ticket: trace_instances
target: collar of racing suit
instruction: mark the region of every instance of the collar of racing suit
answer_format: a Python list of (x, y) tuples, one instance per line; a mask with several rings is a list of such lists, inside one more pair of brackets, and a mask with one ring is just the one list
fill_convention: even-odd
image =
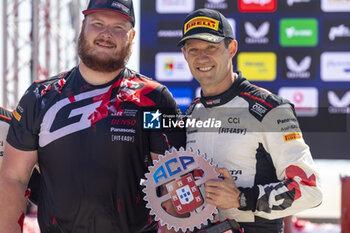
[(203, 96), (203, 94), (201, 91), (201, 96), (200, 100), (203, 105), (207, 108), (218, 106), (225, 104), (231, 100), (236, 96), (239, 94), (239, 85), (245, 80), (242, 76), (242, 73), (239, 71), (235, 71), (236, 74), (237, 72), (237, 77), (236, 79), (231, 86), (231, 87), (222, 93), (218, 95), (207, 97)]
[(121, 70), (119, 74), (112, 80), (107, 83), (96, 85), (90, 84), (85, 80), (80, 71), (78, 66), (76, 66), (76, 67), (72, 69), (72, 78), (75, 74), (76, 75), (78, 79), (82, 84), (83, 85), (88, 85), (95, 88), (101, 88), (109, 86), (116, 82), (116, 80), (121, 79), (125, 77), (130, 77), (127, 72), (130, 72), (130, 70), (129, 70), (125, 67)]

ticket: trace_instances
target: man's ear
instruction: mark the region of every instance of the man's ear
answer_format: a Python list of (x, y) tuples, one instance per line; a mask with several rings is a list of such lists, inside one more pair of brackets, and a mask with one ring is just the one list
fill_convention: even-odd
[(86, 21), (86, 19), (85, 17), (82, 21), (81, 26), (81, 33), (84, 29)]
[(186, 52), (185, 48), (183, 47), (182, 46), (181, 50), (186, 61), (187, 61)]
[(133, 28), (131, 34), (131, 40), (133, 40), (135, 36), (136, 32)]
[(234, 57), (237, 52), (238, 47), (237, 49), (238, 44), (236, 40), (232, 40), (230, 44), (229, 43), (230, 56), (232, 56), (232, 59)]

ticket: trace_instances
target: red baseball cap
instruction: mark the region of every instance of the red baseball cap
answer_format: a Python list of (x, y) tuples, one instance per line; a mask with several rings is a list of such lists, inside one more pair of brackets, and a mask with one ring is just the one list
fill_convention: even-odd
[(114, 12), (124, 17), (131, 22), (134, 27), (135, 23), (135, 18), (134, 13), (133, 4), (132, 0), (90, 0), (89, 4), (87, 9), (82, 12), (85, 16), (92, 13), (100, 11), (107, 11)]

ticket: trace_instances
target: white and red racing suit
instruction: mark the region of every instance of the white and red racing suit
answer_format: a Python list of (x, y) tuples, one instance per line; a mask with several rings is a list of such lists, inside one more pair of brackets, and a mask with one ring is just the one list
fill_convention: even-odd
[[(195, 99), (185, 113), (192, 119), (205, 121), (210, 128), (201, 128), (191, 127), (187, 128), (187, 147), (204, 154), (220, 167), (224, 167), (228, 169), (234, 179), (237, 186), (244, 194), (247, 200), (245, 208), (219, 209), (216, 220), (234, 219), (239, 222), (246, 232), (283, 232), (283, 217), (291, 215), (306, 209), (318, 206), (322, 200), (322, 194), (320, 188), (320, 179), (315, 167), (308, 145), (304, 142), (294, 110), (293, 105), (286, 100), (267, 91), (251, 84), (238, 72), (238, 77), (230, 88), (222, 94), (211, 97), (203, 97)], [(222, 122), (218, 126), (217, 122)]]

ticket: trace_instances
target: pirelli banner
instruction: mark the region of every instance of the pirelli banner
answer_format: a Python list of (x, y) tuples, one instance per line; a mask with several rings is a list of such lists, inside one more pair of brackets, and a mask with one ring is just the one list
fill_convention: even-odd
[[(200, 95), (199, 84), (193, 78), (177, 44), (182, 35), (182, 23), (188, 13), (200, 8), (208, 8), (218, 10), (227, 17), (235, 33), (238, 43), (238, 52), (233, 61), (235, 70), (240, 70), (246, 78), (253, 83), (288, 99), (294, 104), (305, 140), (310, 146), (315, 159), (350, 159), (350, 153), (350, 4), (350, 0), (141, 0), (141, 30), (140, 49), (141, 53), (140, 72), (166, 85), (175, 97), (183, 112), (190, 103), (193, 98)], [(208, 23), (208, 27), (214, 27), (211, 22), (206, 22), (204, 18), (202, 23)], [(187, 24), (187, 30), (191, 28), (191, 24)]]

